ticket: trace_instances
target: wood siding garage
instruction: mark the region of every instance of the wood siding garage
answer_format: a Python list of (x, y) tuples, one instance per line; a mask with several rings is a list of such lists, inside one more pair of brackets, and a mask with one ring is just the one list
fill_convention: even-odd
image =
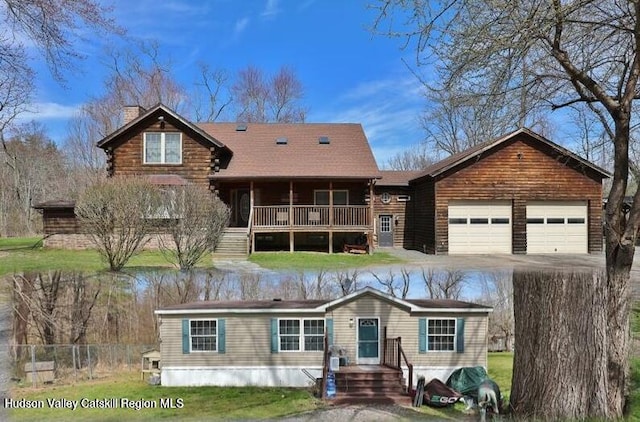
[(449, 254), (512, 254), (512, 242), (511, 219), (512, 209), (510, 201), (451, 201), (448, 208), (449, 248)]
[[(602, 227), (602, 180), (610, 176), (607, 172), (543, 137), (525, 129), (520, 129), (504, 137), (484, 143), (436, 163), (410, 182), (414, 191), (412, 204), (414, 208), (414, 249), (436, 254), (477, 253), (498, 253), (494, 247), (504, 253), (523, 254), (557, 250), (566, 253), (584, 253), (601, 253), (603, 244)], [(501, 228), (489, 226), (493, 211), (481, 208), (479, 204), (499, 204), (511, 204), (510, 223)], [(547, 217), (552, 218), (551, 224), (558, 227), (528, 228), (527, 216), (536, 209), (527, 206), (546, 203), (550, 208), (541, 209), (547, 226)], [(472, 204), (474, 200), (478, 208), (471, 206), (475, 218), (486, 218), (488, 223), (482, 228), (471, 227), (471, 215), (458, 208), (456, 204)], [(569, 213), (565, 206), (580, 204), (580, 216)], [(556, 222), (563, 218), (562, 235), (554, 232), (560, 225)], [(576, 238), (572, 241), (564, 241), (559, 238), (568, 234)], [(506, 246), (507, 226), (510, 231), (510, 250)], [(533, 239), (528, 239), (528, 230), (534, 230)], [(465, 224), (454, 218), (468, 218)], [(475, 220), (479, 227), (485, 220)], [(490, 241), (491, 245), (483, 244), (484, 240)], [(584, 224), (577, 222), (584, 218)], [(553, 215), (557, 211), (563, 215)]]
[(588, 218), (587, 203), (582, 201), (572, 202), (532, 202), (527, 204), (527, 253), (588, 253), (588, 228), (587, 224)]

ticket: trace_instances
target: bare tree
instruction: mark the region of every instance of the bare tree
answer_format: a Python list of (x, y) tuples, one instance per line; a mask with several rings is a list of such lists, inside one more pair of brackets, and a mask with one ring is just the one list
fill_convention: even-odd
[(333, 274), (333, 278), (339, 289), (342, 296), (346, 296), (358, 290), (362, 286), (359, 286), (358, 281), (359, 274), (358, 270), (337, 271)]
[(271, 78), (270, 89), (270, 98), (271, 114), (275, 122), (285, 123), (304, 122), (306, 115), (306, 110), (298, 104), (304, 98), (304, 91), (302, 83), (297, 77), (293, 69), (287, 67), (283, 67)]
[(392, 156), (387, 160), (386, 167), (392, 170), (403, 171), (421, 170), (425, 169), (437, 161), (435, 155), (427, 144), (428, 143), (421, 143), (411, 148), (403, 151), (402, 151)]
[(433, 299), (460, 299), (466, 280), (466, 275), (463, 271), (451, 269), (440, 271), (430, 268), (426, 270), (422, 269), (422, 276), (425, 286), (427, 297)]
[(492, 307), (493, 311), (489, 316), (489, 336), (502, 337), (505, 339), (505, 347), (508, 351), (513, 349), (513, 343), (515, 332), (514, 317), (513, 294), (513, 286), (512, 273), (504, 271), (498, 271), (482, 274), (479, 281), (482, 289), (482, 295), (479, 301)]
[(199, 63), (198, 67), (200, 71), (199, 78), (195, 83), (195, 88), (190, 98), (194, 117), (196, 121), (200, 121), (213, 122), (218, 120), (225, 112), (232, 103), (232, 99), (229, 86), (230, 79), (227, 72), (222, 69), (211, 69), (209, 65), (205, 63)]
[[(625, 198), (630, 181), (630, 172), (637, 173), (636, 164), (630, 160), (630, 146), (636, 114), (632, 106), (638, 97), (640, 70), (640, 2), (578, 0), (574, 1), (521, 2), (473, 0), (417, 1), (409, 3), (399, 0), (380, 0), (376, 2), (379, 15), (375, 27), (386, 34), (405, 37), (416, 49), (417, 66), (440, 61), (440, 86), (445, 89), (460, 87), (470, 94), (500, 101), (505, 94), (524, 99), (522, 114), (538, 107), (554, 110), (563, 109), (571, 111), (571, 106), (584, 103), (594, 112), (613, 144), (614, 154), (613, 179), (607, 202), (605, 215), (606, 287), (602, 292), (606, 299), (602, 308), (589, 310), (595, 314), (603, 312), (605, 319), (593, 318), (597, 324), (590, 328), (605, 335), (596, 341), (607, 346), (602, 352), (605, 358), (594, 362), (590, 371), (603, 375), (598, 385), (607, 385), (606, 400), (581, 409), (582, 413), (572, 415), (566, 399), (555, 404), (551, 410), (542, 397), (526, 396), (532, 408), (546, 408), (558, 418), (567, 417), (621, 418), (629, 395), (629, 352), (630, 274), (640, 222), (640, 190), (635, 189), (632, 209), (626, 213)], [(592, 381), (586, 375), (575, 380), (574, 390), (591, 391)], [(515, 300), (516, 315), (529, 312), (528, 303)], [(392, 19), (400, 13), (409, 18), (399, 30)], [(577, 319), (585, 309), (570, 307), (568, 317)], [(514, 380), (522, 369), (516, 365)], [(582, 293), (586, 295), (593, 293), (585, 288)], [(515, 402), (526, 398), (514, 396)], [(514, 294), (519, 299), (518, 290), (515, 286)], [(560, 307), (550, 310), (559, 314)], [(524, 392), (524, 386), (513, 390)], [(554, 378), (563, 376), (559, 371)]]
[(372, 276), (382, 285), (388, 294), (394, 297), (398, 297), (405, 299), (409, 291), (410, 285), (410, 280), (411, 272), (404, 268), (400, 268), (400, 280), (396, 281), (396, 275), (393, 270), (389, 270), (386, 276), (381, 276), (371, 271)]
[(184, 185), (164, 192), (163, 208), (165, 220), (164, 228), (170, 236), (170, 241), (160, 236), (160, 247), (163, 254), (174, 264), (178, 264), (181, 270), (188, 270), (194, 267), (205, 254), (214, 250), (222, 236), (230, 218), (230, 210), (226, 204), (206, 189), (195, 185)]
[(13, 134), (4, 144), (3, 161), (0, 165), (0, 199), (0, 235), (21, 235), (35, 233), (41, 220), (34, 211), (32, 207), (35, 203), (50, 199), (64, 197), (67, 192), (65, 180), (67, 175), (64, 157), (53, 141), (47, 138), (41, 125), (32, 122), (13, 129)]
[(284, 67), (274, 76), (269, 80), (260, 69), (254, 66), (249, 66), (239, 71), (235, 82), (232, 87), (233, 98), (237, 111), (236, 120), (247, 122), (278, 122), (283, 123), (304, 122), (306, 110), (300, 104), (304, 94), (302, 84), (290, 68)]
[(53, 76), (63, 82), (62, 70), (70, 69), (73, 62), (82, 57), (75, 45), (82, 39), (81, 34), (86, 31), (102, 33), (121, 34), (122, 30), (108, 16), (110, 10), (98, 1), (88, 0), (65, 1), (61, 0), (35, 0), (31, 1), (13, 0), (3, 0), (0, 5), (0, 16), (5, 24), (0, 32), (0, 142), (4, 147), (5, 132), (14, 122), (17, 116), (28, 109), (34, 89), (34, 71), (28, 61), (25, 51), (25, 44), (30, 43), (40, 50), (41, 54), (46, 60)]
[(75, 211), (82, 227), (94, 244), (102, 257), (108, 264), (111, 271), (119, 271), (133, 255), (139, 252), (148, 239), (149, 235), (156, 225), (155, 220), (158, 216), (160, 202), (157, 188), (140, 178), (117, 178), (108, 179), (101, 183), (87, 189), (76, 204)]

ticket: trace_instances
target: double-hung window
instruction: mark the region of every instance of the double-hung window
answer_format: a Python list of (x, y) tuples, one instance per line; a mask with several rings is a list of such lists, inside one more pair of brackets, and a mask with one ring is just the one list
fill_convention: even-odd
[(190, 328), (190, 334), (191, 352), (213, 352), (217, 351), (217, 320), (189, 320)]
[(175, 132), (146, 132), (144, 135), (144, 164), (182, 164), (182, 144), (181, 133)]
[(444, 319), (428, 319), (427, 336), (428, 334), (428, 351), (455, 351), (456, 327), (456, 319), (450, 318)]
[(325, 322), (321, 319), (280, 319), (278, 322), (279, 351), (323, 351), (324, 344)]

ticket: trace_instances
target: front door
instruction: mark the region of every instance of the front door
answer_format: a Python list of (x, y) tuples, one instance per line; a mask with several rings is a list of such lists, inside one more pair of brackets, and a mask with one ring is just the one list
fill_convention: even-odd
[(379, 215), (379, 232), (378, 245), (381, 247), (390, 247), (394, 246), (393, 241), (393, 217), (390, 215)]
[(358, 336), (358, 345), (357, 364), (380, 364), (379, 330), (379, 319), (374, 317), (372, 318), (358, 318), (358, 328), (357, 332)]
[(232, 215), (230, 220), (231, 226), (240, 227), (247, 227), (250, 213), (250, 194), (249, 190), (243, 189), (235, 189), (231, 191), (231, 201)]

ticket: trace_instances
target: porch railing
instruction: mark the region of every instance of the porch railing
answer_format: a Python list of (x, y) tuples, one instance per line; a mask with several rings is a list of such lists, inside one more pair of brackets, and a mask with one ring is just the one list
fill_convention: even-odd
[(403, 361), (408, 370), (408, 392), (413, 388), (413, 366), (409, 361), (401, 345), (401, 337), (393, 338), (386, 338), (386, 326), (385, 328), (385, 334), (383, 352), (383, 363), (384, 365), (395, 369), (402, 370), (402, 365)]
[(302, 228), (307, 227), (365, 227), (371, 225), (370, 209), (367, 205), (357, 206), (359, 205), (339, 206), (293, 205), (295, 206), (257, 206), (253, 208), (253, 227), (270, 227), (274, 228), (283, 227), (298, 227)]

